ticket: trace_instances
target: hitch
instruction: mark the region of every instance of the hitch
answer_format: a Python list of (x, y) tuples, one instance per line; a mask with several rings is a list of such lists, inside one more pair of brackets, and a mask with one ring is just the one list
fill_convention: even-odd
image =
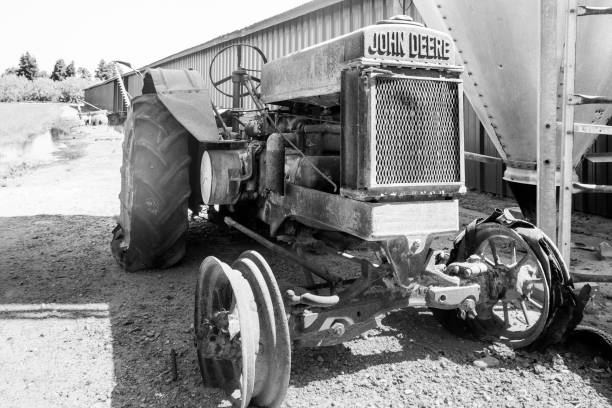
[(440, 309), (454, 309), (458, 308), (464, 310), (472, 310), (468, 305), (474, 302), (474, 311), (475, 309), (475, 302), (480, 296), (480, 284), (471, 284), (473, 285), (448, 287), (438, 287), (434, 286), (427, 289), (425, 296), (426, 302), (428, 307)]

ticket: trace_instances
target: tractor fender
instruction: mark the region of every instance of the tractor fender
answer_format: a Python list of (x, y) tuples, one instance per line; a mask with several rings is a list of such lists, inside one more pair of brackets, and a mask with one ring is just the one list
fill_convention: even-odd
[(211, 102), (210, 94), (200, 74), (194, 70), (154, 69), (150, 68), (146, 70), (144, 80), (143, 93), (156, 93), (161, 102), (181, 125), (194, 137), (201, 142), (217, 142), (220, 138)]

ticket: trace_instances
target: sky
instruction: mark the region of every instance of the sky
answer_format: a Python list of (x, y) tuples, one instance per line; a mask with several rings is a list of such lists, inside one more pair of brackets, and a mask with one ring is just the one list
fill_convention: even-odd
[(30, 0), (26, 1), (11, 1), (3, 4), (2, 21), (0, 25), (0, 75), (6, 68), (17, 66), (21, 55), (27, 51), (35, 57), (40, 69), (50, 73), (56, 60), (62, 58), (68, 63), (74, 60), (76, 66), (86, 67), (92, 74), (100, 58), (106, 61), (119, 60), (130, 62), (134, 67), (140, 67), (172, 54), (293, 8), (310, 0), (147, 0), (105, 0), (101, 1), (81, 0)]

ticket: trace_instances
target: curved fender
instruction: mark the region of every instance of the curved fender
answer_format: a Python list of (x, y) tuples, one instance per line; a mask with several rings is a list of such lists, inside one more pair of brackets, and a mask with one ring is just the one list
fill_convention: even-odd
[[(147, 69), (144, 80), (143, 93), (156, 93), (163, 104), (179, 123), (183, 126), (200, 142), (217, 142), (220, 138), (211, 104), (210, 94), (200, 74), (194, 70)], [(154, 90), (149, 87), (153, 84)]]

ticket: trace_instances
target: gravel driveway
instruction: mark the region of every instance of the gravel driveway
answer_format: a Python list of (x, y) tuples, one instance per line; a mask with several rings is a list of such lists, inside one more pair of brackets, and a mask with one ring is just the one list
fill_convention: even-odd
[[(191, 223), (188, 252), (184, 261), (172, 269), (127, 274), (118, 268), (111, 257), (109, 245), (110, 233), (115, 223), (111, 215), (118, 213), (119, 169), (121, 157), (121, 138), (117, 133), (94, 131), (66, 141), (68, 150), (77, 146), (81, 153), (77, 159), (62, 160), (6, 182), (0, 193), (0, 407), (214, 407), (231, 405), (220, 390), (203, 388), (191, 337), (194, 288), (199, 263), (206, 255), (214, 255), (229, 263), (245, 249), (259, 249), (280, 276), (292, 276), (296, 271), (293, 265), (276, 257), (242, 235), (197, 220)], [(561, 406), (606, 407), (612, 403), (612, 372), (607, 364), (580, 347), (549, 350), (546, 354), (515, 352), (502, 346), (454, 337), (443, 330), (427, 311), (408, 310), (395, 312), (381, 319), (379, 328), (343, 345), (328, 348), (295, 350), (286, 407), (425, 406), (506, 406), (510, 407)], [(609, 313), (609, 288), (604, 286), (598, 305), (588, 318), (604, 327), (612, 322)], [(465, 222), (491, 201), (489, 197), (470, 195), (461, 221)], [(572, 264), (607, 269), (610, 264), (599, 264), (584, 253)], [(174, 380), (170, 358), (176, 352), (178, 378)], [(437, 247), (450, 246), (450, 237), (436, 240)], [(583, 241), (601, 240), (600, 235), (580, 235)], [(590, 221), (595, 231), (603, 221)]]

